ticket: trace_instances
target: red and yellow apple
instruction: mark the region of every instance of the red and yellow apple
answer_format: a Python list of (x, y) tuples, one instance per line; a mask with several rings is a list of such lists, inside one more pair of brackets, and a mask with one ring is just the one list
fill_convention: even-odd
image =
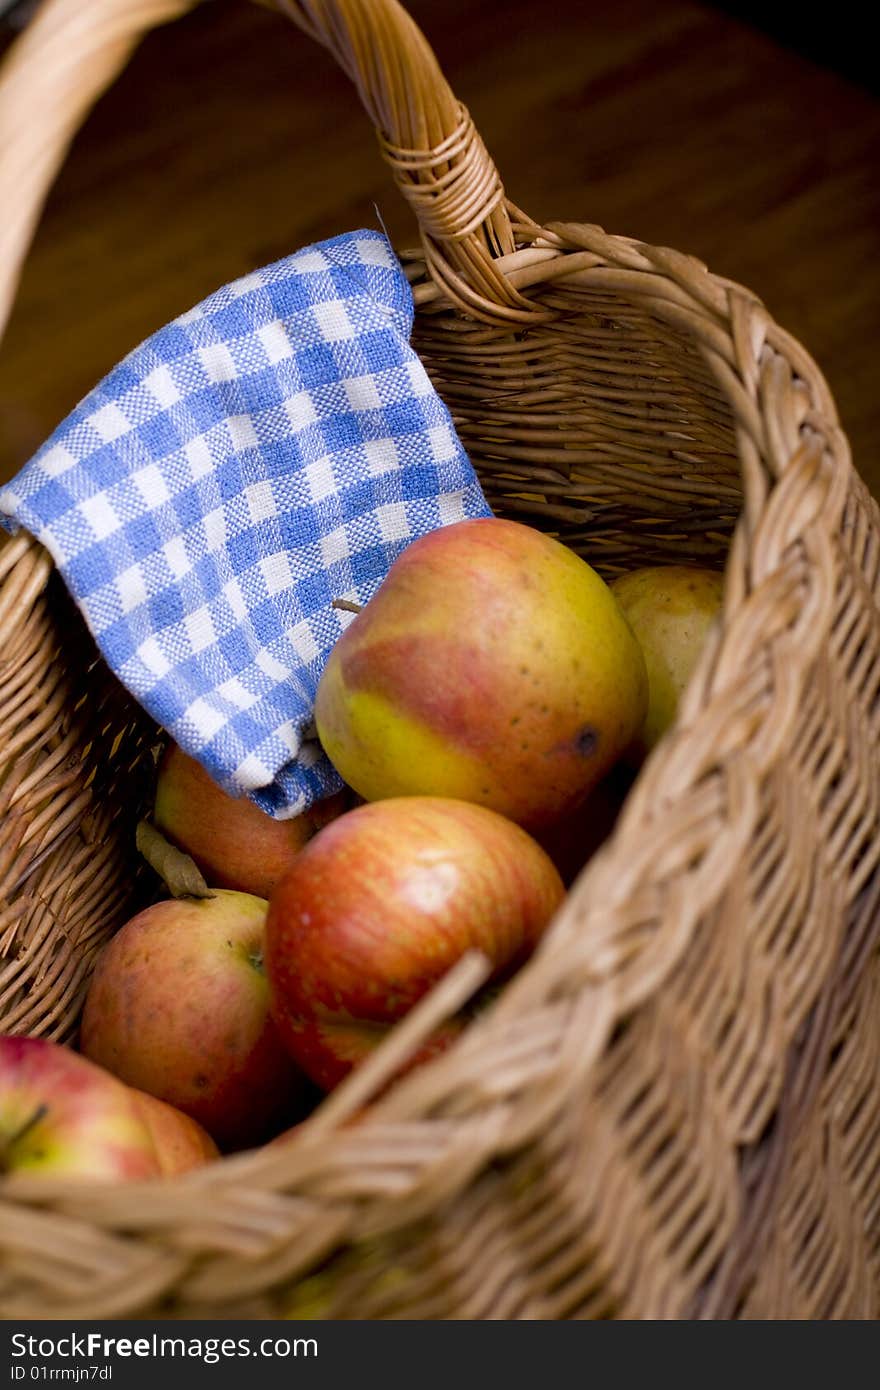
[(267, 899), (297, 853), (322, 826), (346, 810), (350, 800), (345, 790), (322, 800), (292, 819), (275, 820), (247, 798), (234, 798), (221, 789), (198, 762), (172, 743), (168, 747), (159, 766), (153, 820), (163, 835), (194, 860), (210, 886), (240, 890)]
[(463, 521), (423, 535), (405, 549), (368, 605), (354, 618), (329, 655), (316, 695), (316, 722), (323, 749), (347, 783), (369, 801), (418, 794), (464, 799), (497, 810), (535, 833), (573, 812), (640, 731), (646, 711), (647, 681), (642, 653), (611, 591), (588, 564), (562, 543), (521, 523), (489, 518)]
[(143, 1120), (126, 1085), (69, 1048), (41, 1039), (0, 1036), (0, 1174), (31, 1174), (65, 1178), (119, 1180), (141, 1179), (158, 1176), (161, 1168), (149, 1129)]
[[(468, 949), (480, 949), (494, 964), (494, 978), (505, 978), (529, 956), (565, 894), (559, 874), (541, 847), (522, 829), (491, 810), (466, 802), (439, 798), (411, 797), (383, 800), (354, 809), (325, 828), (301, 852), (271, 899), (266, 930), (266, 962), (272, 1015), (292, 1056), (320, 1087), (331, 1089), (359, 1062)], [(422, 1061), (449, 1046), (466, 1024), (454, 1018), (431, 1038), (414, 1061)]]
[(133, 918), (109, 941), (96, 967), (85, 1004), (80, 1039), (82, 1052), (127, 1084), (167, 1102), (196, 1120), (223, 1149), (259, 1144), (293, 1119), (304, 1081), (282, 1045), (268, 1012), (268, 990), (263, 960), (267, 903), (254, 896), (221, 889), (210, 899), (182, 899), (158, 902)]
[(161, 1100), (135, 1088), (128, 1087), (136, 1110), (150, 1134), (162, 1176), (174, 1176), (193, 1170), (219, 1158), (219, 1151), (214, 1141), (201, 1125), (181, 1111)]

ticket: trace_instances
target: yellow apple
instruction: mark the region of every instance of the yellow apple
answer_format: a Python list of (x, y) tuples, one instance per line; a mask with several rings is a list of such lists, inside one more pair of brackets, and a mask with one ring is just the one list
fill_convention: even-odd
[(640, 569), (614, 580), (611, 587), (642, 649), (648, 674), (648, 710), (641, 736), (633, 748), (636, 758), (650, 751), (675, 721), (680, 698), (691, 676), (704, 645), (709, 629), (720, 609), (723, 595), (723, 574), (709, 569), (689, 566), (660, 566)]

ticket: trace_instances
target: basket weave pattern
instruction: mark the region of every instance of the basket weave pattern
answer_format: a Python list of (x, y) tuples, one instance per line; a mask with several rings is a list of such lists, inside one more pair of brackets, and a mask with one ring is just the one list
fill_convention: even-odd
[[(360, 1101), (357, 1086), (334, 1094), (290, 1147), (227, 1159), (186, 1180), (132, 1187), (0, 1185), (0, 1310), (5, 1317), (274, 1316), (299, 1308), (318, 1276), (327, 1317), (878, 1317), (880, 1294), (880, 514), (853, 469), (830, 395), (817, 366), (747, 290), (715, 277), (692, 258), (573, 223), (538, 226), (510, 202), (470, 118), (450, 92), (424, 39), (394, 0), (276, 0), (275, 7), (332, 50), (358, 87), (396, 181), (420, 221), (421, 249), (403, 254), (418, 308), (415, 344), (449, 408), (494, 509), (552, 530), (609, 576), (644, 562), (726, 562), (725, 606), (672, 730), (639, 776), (614, 835), (577, 883), (538, 954), (450, 1053), (402, 1082), (353, 1129), (341, 1123)], [(3, 1029), (70, 1040), (96, 952), (138, 899), (132, 828), (146, 797), (154, 731), (99, 663), (42, 550), (23, 536), (0, 548), (0, 1018)], [(146, 29), (191, 7), (186, 0), (50, 0), (10, 56), (0, 87), (0, 131), (20, 130), (0, 151), (0, 307), (2, 320), (47, 189), (77, 125)]]

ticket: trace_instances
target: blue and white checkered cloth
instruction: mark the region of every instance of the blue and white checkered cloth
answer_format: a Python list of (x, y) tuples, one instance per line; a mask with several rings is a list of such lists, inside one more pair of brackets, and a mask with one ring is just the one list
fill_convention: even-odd
[(329, 651), (352, 616), (330, 607), (334, 597), (366, 604), (401, 551), (422, 532), (490, 512), (446, 410), (409, 342), (414, 304), (403, 270), (383, 235), (362, 230), (317, 244), (226, 286), (138, 347), (93, 390), (0, 495), (0, 522), (28, 529), (50, 552), (110, 667), (153, 718), (231, 794), (246, 794), (277, 818), (292, 816), (342, 784), (317, 743), (308, 737), (317, 685)]

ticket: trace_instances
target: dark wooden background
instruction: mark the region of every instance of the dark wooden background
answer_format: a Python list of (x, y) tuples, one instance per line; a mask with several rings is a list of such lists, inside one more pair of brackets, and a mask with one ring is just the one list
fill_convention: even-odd
[[(797, 17), (792, 6), (792, 47), (785, 46), (786, 22), (770, 24), (774, 37), (723, 11), (689, 0), (505, 0), (412, 0), (412, 11), (428, 35), (456, 92), (469, 106), (515, 200), (539, 220), (580, 220), (694, 253), (719, 273), (748, 285), (816, 357), (832, 385), (860, 470), (880, 493), (880, 386), (877, 349), (880, 307), (880, 104), (856, 33), (842, 64), (839, 38), (823, 61), (821, 31), (815, 30), (806, 56), (796, 52)], [(353, 92), (330, 58), (281, 18), (238, 0), (213, 0), (186, 20), (151, 36), (79, 136), (43, 219), (0, 359), (0, 477), (15, 470), (89, 387), (144, 336), (227, 280), (310, 241), (377, 221), (375, 203), (397, 244), (413, 243), (413, 225), (391, 186)]]

